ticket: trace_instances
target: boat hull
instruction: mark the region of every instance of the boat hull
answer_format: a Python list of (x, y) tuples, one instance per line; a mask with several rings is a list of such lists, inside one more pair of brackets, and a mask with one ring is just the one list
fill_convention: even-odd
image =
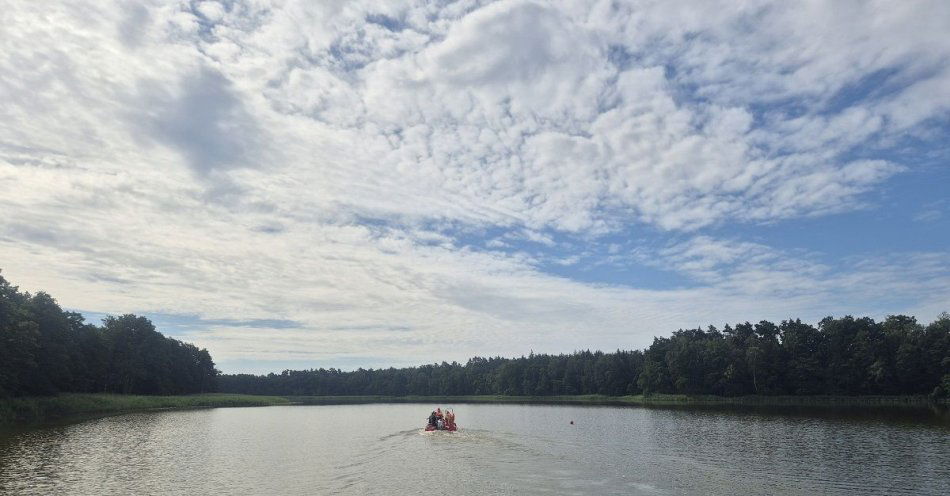
[(442, 429), (439, 429), (435, 426), (430, 424), (425, 427), (425, 431), (427, 432), (434, 431), (444, 431), (453, 432), (457, 431), (457, 426), (449, 426)]

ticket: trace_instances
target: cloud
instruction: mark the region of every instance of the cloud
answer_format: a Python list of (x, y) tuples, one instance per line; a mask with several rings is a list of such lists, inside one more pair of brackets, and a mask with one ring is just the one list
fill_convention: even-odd
[(937, 221), (943, 218), (948, 205), (950, 205), (950, 201), (943, 199), (926, 203), (913, 217), (914, 222), (931, 223)]
[(196, 11), (200, 13), (204, 18), (211, 22), (218, 22), (222, 20), (226, 13), (226, 9), (221, 3), (213, 1), (204, 1), (197, 4)]
[(117, 25), (120, 40), (128, 46), (134, 47), (139, 45), (142, 41), (145, 29), (149, 22), (150, 18), (150, 14), (148, 8), (140, 3), (130, 2), (123, 5), (124, 17)]
[[(383, 9), (357, 4), (341, 9), (329, 5), (246, 3), (203, 2), (190, 9), (138, 5), (112, 15), (119, 33), (111, 46), (107, 29), (93, 36), (77, 34), (47, 45), (58, 49), (15, 48), (18, 53), (63, 59), (63, 70), (46, 78), (82, 91), (25, 101), (8, 120), (23, 122), (28, 108), (41, 109), (57, 102), (63, 114), (43, 112), (43, 129), (8, 129), (12, 142), (40, 146), (61, 130), (71, 156), (96, 153), (94, 143), (149, 142), (164, 144), (198, 175), (280, 164), (317, 189), (324, 202), (367, 217), (470, 222), (578, 232), (615, 230), (632, 221), (672, 230), (692, 230), (723, 222), (761, 222), (863, 208), (863, 196), (906, 167), (883, 158), (856, 160), (850, 156), (857, 146), (879, 146), (909, 127), (946, 113), (942, 106), (921, 107), (918, 87), (944, 87), (946, 61), (934, 55), (950, 51), (927, 22), (919, 35), (899, 40), (875, 25), (854, 27), (845, 20), (869, 16), (902, 33), (914, 19), (912, 10), (876, 6), (810, 24), (798, 11), (762, 1), (740, 9), (705, 4), (697, 17), (653, 3), (616, 6), (504, 1), (481, 6), (439, 8), (396, 3)], [(882, 72), (891, 89), (881, 94), (856, 91)], [(154, 163), (155, 158), (128, 148), (126, 160)], [(899, 117), (899, 106), (918, 108), (913, 116)], [(375, 200), (353, 202), (353, 189)], [(400, 200), (400, 192), (434, 207)], [(36, 23), (33, 31), (49, 33), (53, 27)], [(816, 51), (818, 41), (829, 43), (834, 50)], [(842, 63), (857, 52), (859, 64)], [(130, 44), (131, 32), (143, 39)]]
[(261, 164), (254, 161), (261, 156), (258, 152), (263, 143), (259, 138), (255, 123), (232, 88), (230, 82), (220, 73), (207, 67), (202, 67), (195, 74), (184, 77), (176, 95), (169, 95), (159, 88), (147, 81), (140, 84), (142, 91), (138, 108), (145, 114), (141, 117), (137, 114), (131, 118), (140, 120), (143, 134), (168, 145), (182, 154), (191, 168), (198, 174), (204, 176), (218, 169)]
[[(662, 2), (283, 2), (239, 1), (178, 3), (24, 2), (9, 7), (0, 52), (0, 260), (6, 277), (27, 288), (48, 290), (69, 307), (112, 313), (131, 311), (194, 316), (200, 322), (188, 335), (223, 359), (367, 359), (377, 364), (535, 351), (641, 346), (677, 327), (755, 318), (820, 317), (827, 312), (917, 311), (923, 320), (943, 309), (948, 293), (945, 257), (931, 245), (916, 252), (845, 257), (768, 245), (742, 231), (875, 207), (894, 180), (920, 169), (914, 158), (944, 134), (950, 61), (945, 2), (854, 2), (831, 8), (820, 2), (791, 6), (776, 2), (698, 2), (685, 7)], [(573, 271), (594, 263), (607, 272), (615, 263), (664, 271), (691, 282), (681, 287), (580, 282)]]

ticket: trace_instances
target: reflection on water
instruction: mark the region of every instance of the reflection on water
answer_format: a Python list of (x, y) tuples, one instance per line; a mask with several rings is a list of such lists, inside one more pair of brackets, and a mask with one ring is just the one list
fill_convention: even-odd
[(17, 494), (501, 494), (945, 494), (950, 484), (950, 426), (930, 413), (901, 412), (895, 419), (876, 413), (837, 412), (784, 414), (758, 410), (664, 409), (509, 405), (455, 405), (462, 431), (425, 433), (421, 429), (431, 405), (363, 405), (238, 408), (133, 414), (0, 435), (0, 494)]

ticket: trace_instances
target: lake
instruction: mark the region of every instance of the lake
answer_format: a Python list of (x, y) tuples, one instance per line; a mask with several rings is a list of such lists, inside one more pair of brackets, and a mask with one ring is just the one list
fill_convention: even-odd
[(819, 415), (730, 410), (475, 404), (455, 405), (460, 432), (421, 433), (432, 404), (371, 404), (363, 405), (232, 408), (136, 413), (0, 434), (0, 494), (397, 494), (460, 495), (497, 494), (790, 494), (947, 494), (950, 487), (950, 429), (944, 421), (924, 421), (923, 417), (839, 414), (826, 411)]

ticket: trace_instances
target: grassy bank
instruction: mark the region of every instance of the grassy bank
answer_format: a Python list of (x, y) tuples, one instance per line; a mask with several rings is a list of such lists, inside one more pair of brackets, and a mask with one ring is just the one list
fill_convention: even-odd
[(938, 408), (945, 411), (950, 405), (947, 399), (935, 401), (923, 396), (746, 396), (738, 397), (663, 395), (605, 396), (599, 395), (549, 396), (508, 396), (496, 395), (450, 396), (269, 396), (230, 394), (209, 394), (178, 396), (153, 396), (98, 394), (63, 394), (56, 396), (0, 399), (0, 425), (39, 423), (90, 416), (107, 415), (149, 410), (286, 405), (332, 405), (386, 403), (420, 403), (438, 405), (491, 403), (500, 404), (596, 405), (615, 406), (674, 407), (707, 406), (743, 406), (785, 408), (813, 407), (870, 409), (881, 408)]
[(434, 404), (457, 403), (562, 404), (593, 405), (643, 406), (729, 405), (811, 407), (924, 407), (936, 405), (948, 405), (947, 400), (933, 400), (924, 396), (747, 396), (735, 397), (675, 395), (658, 394), (654, 395), (610, 396), (599, 395), (523, 396), (484, 395), (472, 396), (292, 396), (288, 397), (293, 403), (316, 405), (380, 403), (430, 403)]
[(291, 404), (290, 400), (282, 397), (229, 394), (209, 394), (178, 396), (155, 396), (96, 394), (63, 394), (55, 396), (0, 399), (0, 424), (45, 422), (70, 417), (101, 415), (151, 410), (214, 407), (259, 406)]

